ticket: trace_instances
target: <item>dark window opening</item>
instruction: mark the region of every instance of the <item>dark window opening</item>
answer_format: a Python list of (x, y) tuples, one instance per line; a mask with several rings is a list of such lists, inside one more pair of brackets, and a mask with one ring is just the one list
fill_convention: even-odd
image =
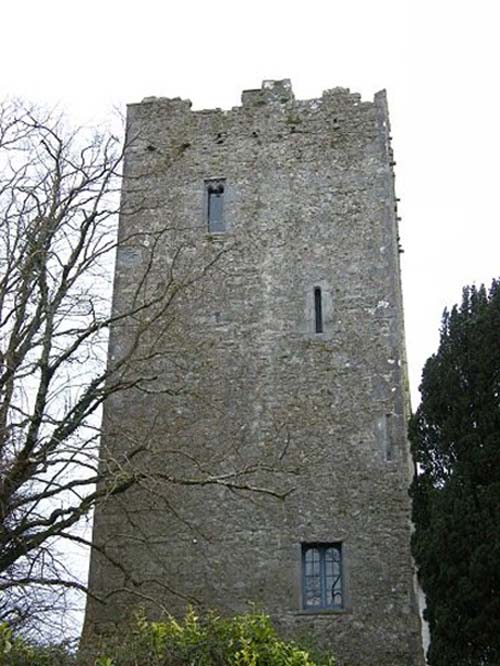
[(302, 544), (303, 597), (303, 609), (343, 609), (342, 572), (342, 552), (340, 543), (332, 543), (330, 544)]
[(393, 450), (392, 433), (392, 429), (391, 414), (385, 414), (385, 447), (386, 461), (390, 462), (393, 458)]
[(219, 181), (215, 182), (211, 182), (207, 184), (207, 212), (208, 228), (210, 232), (223, 232), (225, 228), (223, 217), (223, 208), (224, 186), (222, 182)]
[(315, 319), (315, 333), (323, 333), (323, 323), (322, 300), (322, 295), (320, 287), (315, 287), (314, 292)]

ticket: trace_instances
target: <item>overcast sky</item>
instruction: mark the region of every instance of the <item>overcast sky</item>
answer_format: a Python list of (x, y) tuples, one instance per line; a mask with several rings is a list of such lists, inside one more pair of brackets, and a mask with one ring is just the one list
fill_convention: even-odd
[(423, 361), (437, 349), (440, 317), (444, 307), (460, 299), (463, 284), (488, 282), (500, 273), (499, 251), (500, 231), (498, 206), (499, 108), (499, 24), (495, 0), (412, 0), (247, 0), (188, 0), (168, 1), (88, 0), (84, 3), (55, 0), (4, 0), (1, 5), (2, 35), (0, 42), (0, 97), (15, 95), (65, 109), (75, 123), (104, 122), (112, 108), (152, 95), (191, 98), (194, 108), (229, 107), (239, 104), (241, 89), (259, 87), (263, 79), (291, 78), (297, 98), (319, 97), (325, 88), (347, 86), (369, 100), (378, 89), (388, 89), (401, 216), (402, 262), (408, 353), (414, 407)]

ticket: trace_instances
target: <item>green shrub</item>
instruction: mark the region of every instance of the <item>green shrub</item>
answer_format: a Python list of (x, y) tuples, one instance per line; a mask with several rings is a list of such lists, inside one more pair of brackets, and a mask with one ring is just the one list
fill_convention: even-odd
[[(83, 657), (82, 663), (94, 666), (336, 666), (333, 657), (314, 659), (308, 651), (303, 649), (293, 642), (280, 640), (267, 615), (260, 613), (252, 613), (229, 618), (222, 618), (211, 612), (202, 621), (191, 609), (181, 622), (170, 617), (161, 622), (148, 621), (143, 613), (138, 613), (135, 623), (125, 637), (115, 638), (99, 648), (94, 658)], [(76, 666), (77, 660), (70, 650), (63, 646), (41, 646), (30, 644), (13, 634), (12, 630), (6, 625), (0, 625), (0, 666)]]
[(148, 622), (143, 614), (138, 615), (136, 624), (125, 643), (119, 647), (110, 645), (101, 652), (108, 656), (97, 661), (95, 666), (335, 666), (333, 656), (316, 662), (308, 652), (300, 648), (296, 643), (280, 640), (267, 615), (254, 613), (228, 618), (222, 618), (212, 612), (202, 621), (191, 609), (182, 621), (169, 618), (162, 622)]
[(15, 636), (9, 626), (5, 623), (0, 625), (0, 666), (76, 666), (76, 659), (73, 653), (64, 645), (40, 645), (28, 643), (20, 637)]

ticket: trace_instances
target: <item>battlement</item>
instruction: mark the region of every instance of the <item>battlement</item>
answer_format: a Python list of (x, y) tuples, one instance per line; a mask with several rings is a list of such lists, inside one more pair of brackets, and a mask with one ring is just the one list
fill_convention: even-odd
[(264, 80), (260, 89), (246, 90), (242, 92), (241, 101), (243, 107), (252, 106), (257, 106), (272, 102), (277, 102), (281, 104), (289, 104), (295, 100), (290, 79), (284, 79), (282, 80)]
[[(231, 109), (232, 112), (245, 111), (253, 111), (262, 107), (283, 107), (287, 108), (298, 107), (307, 109), (316, 110), (322, 106), (349, 108), (350, 107), (364, 107), (379, 106), (381, 101), (385, 100), (385, 90), (375, 93), (373, 101), (363, 101), (359, 93), (351, 92), (349, 88), (340, 87), (324, 90), (321, 97), (304, 100), (296, 100), (290, 78), (281, 80), (264, 80), (260, 89), (243, 90), (241, 97), (241, 106), (236, 106)], [(144, 98), (141, 102), (129, 104), (129, 107), (149, 105), (160, 105), (174, 112), (179, 113), (190, 111), (195, 114), (218, 113), (230, 113), (219, 108), (213, 109), (193, 110), (191, 100), (178, 97), (172, 98), (151, 96)]]

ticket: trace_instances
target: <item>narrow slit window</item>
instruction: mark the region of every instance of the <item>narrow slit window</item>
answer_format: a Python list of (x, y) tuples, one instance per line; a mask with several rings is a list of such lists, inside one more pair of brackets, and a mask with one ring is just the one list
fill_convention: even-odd
[(392, 427), (391, 414), (385, 414), (385, 451), (386, 461), (389, 462), (393, 460), (393, 450), (392, 431)]
[(224, 183), (219, 181), (207, 183), (207, 212), (208, 230), (211, 232), (221, 232), (225, 231), (225, 227), (223, 215)]
[(315, 287), (314, 292), (315, 321), (315, 333), (323, 333), (323, 322), (322, 299), (322, 293), (320, 287)]

